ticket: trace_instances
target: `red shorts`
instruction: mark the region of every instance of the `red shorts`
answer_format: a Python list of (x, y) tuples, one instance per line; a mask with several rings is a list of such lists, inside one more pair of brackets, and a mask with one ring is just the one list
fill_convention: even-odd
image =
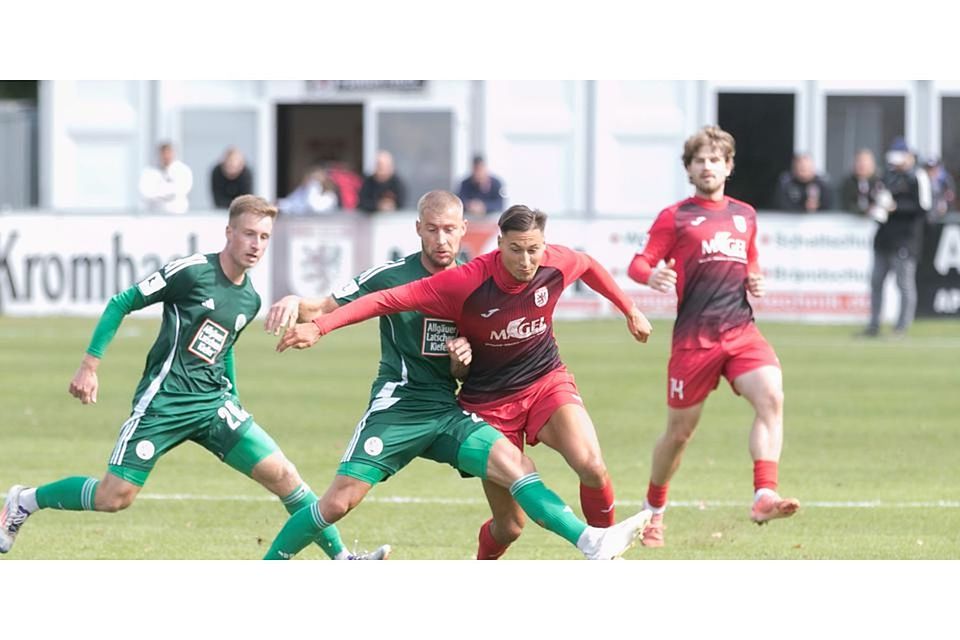
[(675, 408), (689, 407), (703, 402), (712, 390), (716, 389), (721, 375), (726, 378), (734, 391), (733, 382), (739, 376), (764, 366), (781, 366), (775, 352), (759, 331), (753, 322), (730, 330), (721, 335), (719, 343), (709, 348), (673, 349), (668, 367), (667, 400), (669, 406)]
[(541, 377), (537, 382), (522, 390), (498, 400), (486, 403), (474, 404), (460, 401), (461, 406), (466, 410), (476, 414), (503, 433), (508, 439), (522, 451), (524, 447), (524, 435), (527, 444), (533, 446), (539, 442), (537, 436), (540, 430), (558, 408), (567, 404), (584, 405), (574, 381), (574, 376), (562, 366)]

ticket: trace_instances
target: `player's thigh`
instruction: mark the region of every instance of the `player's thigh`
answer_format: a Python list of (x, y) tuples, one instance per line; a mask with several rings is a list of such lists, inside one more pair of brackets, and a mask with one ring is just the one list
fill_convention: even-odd
[(452, 466), (465, 475), (484, 479), (488, 477), (490, 454), (495, 444), (506, 437), (474, 413), (454, 407), (438, 420), (438, 427), (435, 439), (422, 453), (421, 457)]
[(780, 361), (772, 347), (753, 324), (750, 324), (737, 339), (728, 346), (729, 357), (724, 365), (723, 373), (736, 394), (742, 395), (756, 407), (758, 402), (782, 396), (782, 377)]
[(667, 403), (670, 408), (683, 408), (701, 404), (718, 385), (727, 355), (719, 343), (713, 347), (701, 349), (673, 349), (668, 365), (667, 388)]
[(596, 430), (589, 415), (586, 410), (581, 404), (572, 403), (562, 405), (556, 409), (538, 433), (538, 439), (546, 445), (559, 452), (570, 462), (576, 459), (588, 460), (600, 458), (600, 446)]
[[(253, 469), (261, 462), (280, 451), (275, 441), (255, 421), (252, 415), (244, 409), (236, 396), (227, 396), (219, 407), (209, 417), (203, 429), (197, 432), (191, 439), (202, 446), (231, 467), (249, 477), (253, 477)], [(283, 456), (276, 456), (277, 461)]]
[(356, 465), (381, 470), (384, 479), (398, 472), (432, 445), (441, 429), (445, 418), (444, 412), (421, 410), (412, 406), (398, 408), (394, 407), (365, 413), (359, 422), (341, 460), (341, 468), (353, 469)]
[(143, 415), (135, 413), (122, 426), (113, 450), (108, 461), (108, 472), (114, 476), (129, 483), (142, 487), (158, 460), (166, 453), (188, 439), (200, 429), (207, 419), (207, 414), (192, 415), (188, 414), (166, 415), (147, 414)]

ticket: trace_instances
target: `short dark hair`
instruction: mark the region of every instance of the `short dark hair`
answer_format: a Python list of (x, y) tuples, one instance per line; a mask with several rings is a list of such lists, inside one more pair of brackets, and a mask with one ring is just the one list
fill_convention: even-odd
[(498, 224), (502, 235), (510, 231), (529, 231), (536, 228), (543, 232), (545, 228), (547, 218), (547, 214), (537, 209), (532, 209), (524, 205), (513, 205), (503, 212), (499, 219)]
[(477, 154), (473, 156), (472, 161), (472, 165), (475, 167), (480, 164), (483, 164), (485, 161), (484, 156), (481, 154)]

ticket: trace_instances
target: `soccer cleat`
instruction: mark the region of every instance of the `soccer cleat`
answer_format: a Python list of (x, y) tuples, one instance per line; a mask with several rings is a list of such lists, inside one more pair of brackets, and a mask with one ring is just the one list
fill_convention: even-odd
[(392, 552), (392, 548), (388, 543), (371, 552), (365, 552), (357, 554), (351, 554), (346, 560), (387, 560)]
[(606, 528), (588, 527), (581, 536), (584, 545), (577, 544), (588, 560), (611, 560), (618, 559), (642, 537), (644, 530), (650, 522), (652, 515), (650, 510), (645, 509), (613, 526)]
[(19, 505), (19, 497), (21, 492), (28, 488), (21, 485), (14, 485), (9, 490), (2, 510), (0, 514), (0, 553), (7, 553), (12, 547), (19, 529), (30, 514)]
[(756, 499), (753, 504), (751, 511), (751, 520), (759, 525), (763, 525), (770, 520), (792, 516), (800, 507), (799, 501), (793, 498), (785, 499), (774, 493), (765, 493)]
[(652, 514), (651, 520), (648, 525), (644, 528), (641, 543), (644, 547), (655, 548), (664, 546), (664, 534), (663, 513)]

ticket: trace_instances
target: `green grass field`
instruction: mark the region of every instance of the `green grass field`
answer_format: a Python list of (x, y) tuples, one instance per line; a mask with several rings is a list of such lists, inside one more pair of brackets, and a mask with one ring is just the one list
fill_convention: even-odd
[[(804, 506), (796, 517), (759, 528), (747, 519), (753, 477), (746, 439), (752, 416), (748, 403), (734, 396), (724, 381), (708, 401), (699, 429), (671, 486), (666, 548), (630, 550), (629, 559), (960, 559), (960, 324), (919, 321), (905, 341), (852, 338), (854, 328), (761, 323), (761, 329), (776, 348), (785, 368), (786, 440), (780, 475), (782, 493), (800, 498)], [(0, 492), (13, 483), (36, 485), (71, 475), (102, 475), (119, 428), (130, 411), (130, 399), (159, 321), (127, 319), (101, 365), (99, 403), (83, 407), (66, 392), (94, 325), (94, 319), (0, 319)], [(285, 520), (286, 512), (256, 484), (232, 471), (198, 446), (187, 443), (161, 460), (135, 505), (120, 514), (39, 512), (26, 523), (8, 559), (254, 559), (261, 556)], [(374, 322), (337, 332), (309, 351), (275, 354), (275, 339), (252, 326), (238, 346), (238, 383), (243, 404), (273, 436), (318, 493), (326, 487), (365, 404), (379, 354)], [(619, 519), (638, 509), (646, 491), (652, 445), (665, 424), (664, 377), (669, 347), (670, 323), (657, 321), (650, 345), (633, 344), (620, 320), (557, 324), (562, 356), (573, 372), (596, 426), (617, 493)], [(350, 547), (371, 548), (389, 541), (396, 559), (469, 559), (474, 554), (477, 528), (488, 516), (478, 480), (462, 480), (451, 468), (418, 460), (396, 477), (372, 490), (368, 500), (339, 524), (344, 539)], [(573, 559), (581, 556), (566, 542), (530, 524), (506, 559)], [(528, 450), (546, 482), (578, 511), (577, 481), (556, 453), (540, 445)], [(325, 557), (312, 547), (298, 557), (309, 559)]]

